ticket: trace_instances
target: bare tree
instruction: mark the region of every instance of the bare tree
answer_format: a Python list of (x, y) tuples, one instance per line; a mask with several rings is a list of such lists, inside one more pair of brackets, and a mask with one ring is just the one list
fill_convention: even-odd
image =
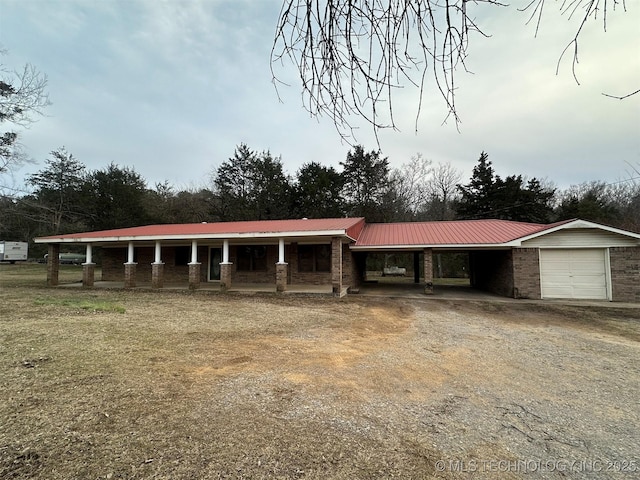
[[(455, 99), (457, 69), (464, 69), (470, 41), (474, 34), (486, 36), (474, 19), (472, 8), (482, 6), (507, 6), (498, 0), (366, 0), (284, 0), (271, 53), (272, 64), (289, 60), (296, 65), (302, 85), (303, 104), (313, 117), (328, 116), (344, 138), (353, 135), (352, 115), (360, 116), (372, 125), (375, 133), (382, 128), (397, 128), (393, 110), (394, 92), (408, 84), (419, 89), (416, 117), (416, 123), (420, 113), (428, 75), (432, 78), (448, 112), (445, 122), (450, 117), (459, 122)], [(567, 51), (573, 51), (573, 74), (577, 81), (575, 70), (578, 59), (578, 41), (585, 23), (600, 12), (606, 29), (607, 13), (621, 4), (619, 0), (566, 0), (561, 5), (561, 14), (581, 16), (575, 35), (562, 53), (559, 62)], [(545, 0), (532, 0), (523, 10), (531, 10), (531, 19), (540, 24)], [(279, 82), (273, 72), (274, 83)]]
[(430, 215), (433, 220), (452, 220), (455, 216), (455, 212), (453, 207), (453, 203), (457, 197), (457, 185), (462, 181), (462, 172), (448, 163), (439, 163), (432, 168), (432, 172), (427, 186), (429, 194), (429, 205)]
[(390, 177), (394, 192), (394, 198), (397, 203), (397, 209), (399, 216), (404, 213), (410, 217), (402, 220), (413, 220), (417, 217), (418, 213), (427, 201), (428, 197), (428, 188), (429, 176), (432, 171), (431, 160), (425, 159), (421, 153), (417, 153), (409, 162), (392, 171)]
[[(33, 121), (33, 115), (42, 115), (42, 110), (50, 104), (48, 97), (45, 91), (47, 83), (47, 77), (39, 72), (34, 66), (27, 64), (21, 72), (9, 72), (0, 63), (0, 123), (9, 122), (15, 127), (28, 127)], [(0, 174), (4, 174), (25, 162), (28, 158), (19, 142), (19, 134), (11, 129), (10, 131), (0, 132)], [(0, 55), (4, 53), (0, 50)]]

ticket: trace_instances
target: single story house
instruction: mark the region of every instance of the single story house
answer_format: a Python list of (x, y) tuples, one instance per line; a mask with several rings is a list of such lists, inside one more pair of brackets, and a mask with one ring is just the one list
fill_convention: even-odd
[(433, 254), (440, 252), (463, 252), (468, 254), (471, 286), (505, 296), (536, 299), (559, 298), (640, 302), (640, 234), (577, 219), (550, 224), (539, 224), (498, 220), (478, 220), (367, 224), (363, 218), (333, 218), (155, 225), (40, 237), (35, 242), (49, 245), (47, 279), (49, 285), (58, 285), (58, 262), (61, 245), (81, 244), (86, 246), (86, 261), (83, 265), (83, 285), (94, 285), (93, 246), (102, 247), (102, 281), (122, 281), (127, 289), (144, 282), (161, 289), (165, 282), (183, 282), (193, 289), (199, 288), (202, 282), (218, 282), (221, 290), (228, 290), (233, 283), (272, 283), (276, 291), (285, 291), (289, 285), (302, 284), (328, 285), (338, 297), (358, 289), (366, 274), (366, 256), (371, 253), (413, 253), (414, 266), (423, 266), (424, 277), (418, 278), (419, 268), (415, 268), (415, 282), (423, 282), (426, 294), (432, 291)]

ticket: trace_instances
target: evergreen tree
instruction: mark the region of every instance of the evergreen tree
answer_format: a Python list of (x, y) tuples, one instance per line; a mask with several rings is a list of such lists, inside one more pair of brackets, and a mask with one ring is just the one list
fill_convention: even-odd
[(90, 174), (83, 188), (84, 200), (89, 217), (88, 222), (90, 228), (94, 230), (100, 230), (120, 228), (142, 225), (149, 223), (150, 218), (145, 207), (145, 199), (147, 195), (146, 182), (141, 175), (131, 168), (127, 167), (122, 168), (112, 162), (106, 169), (96, 171)]
[(294, 208), (295, 216), (301, 218), (334, 218), (344, 216), (345, 206), (342, 198), (343, 178), (333, 167), (326, 167), (316, 162), (311, 162), (303, 165), (297, 173), (294, 200)]
[(461, 219), (471, 219), (492, 218), (526, 222), (545, 223), (550, 221), (553, 212), (552, 205), (555, 193), (555, 189), (545, 188), (538, 179), (533, 178), (526, 183), (521, 175), (511, 175), (503, 179), (495, 174), (487, 154), (482, 152), (468, 185), (458, 186), (461, 197), (456, 209), (457, 217)]
[(342, 174), (344, 183), (343, 194), (347, 204), (347, 212), (349, 216), (358, 217), (364, 217), (370, 222), (381, 222), (390, 220), (392, 215), (384, 201), (389, 195), (391, 185), (389, 164), (387, 158), (381, 158), (381, 153), (377, 151), (365, 152), (363, 147), (359, 145), (348, 153), (345, 161), (340, 163), (343, 168)]
[[(40, 212), (40, 221), (46, 234), (57, 234), (76, 230), (84, 226), (82, 222), (85, 217), (83, 205), (81, 205), (81, 192), (83, 185), (86, 180), (85, 165), (78, 161), (63, 147), (62, 147), (51, 152), (51, 158), (45, 161), (46, 167), (26, 179), (27, 183), (35, 188), (32, 197), (33, 204)], [(23, 200), (29, 202), (28, 198)]]
[(214, 175), (214, 191), (216, 198), (216, 214), (222, 221), (243, 220), (275, 219), (288, 218), (291, 214), (291, 180), (284, 172), (283, 166), (280, 158), (274, 158), (268, 151), (259, 154), (249, 149), (244, 143), (236, 148), (233, 158), (229, 159), (217, 168)]

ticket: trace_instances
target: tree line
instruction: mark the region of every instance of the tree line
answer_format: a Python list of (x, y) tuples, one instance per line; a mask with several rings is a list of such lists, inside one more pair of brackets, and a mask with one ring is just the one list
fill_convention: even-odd
[(233, 155), (211, 171), (209, 185), (179, 190), (168, 181), (149, 187), (146, 181), (134, 168), (111, 163), (104, 168), (91, 171), (63, 147), (51, 152), (42, 169), (26, 178), (27, 194), (0, 196), (0, 239), (28, 241), (37, 236), (95, 230), (105, 230), (147, 224), (182, 223), (300, 218), (365, 217), (368, 222), (430, 221), (492, 218), (528, 222), (545, 223), (572, 218), (581, 218), (640, 232), (640, 184), (630, 180), (611, 184), (595, 181), (560, 190), (547, 181), (515, 174), (503, 178), (496, 173), (487, 153), (482, 152), (467, 182), (463, 183), (463, 174), (449, 164), (435, 163), (418, 154), (398, 168), (391, 168), (388, 159), (376, 150), (366, 151), (363, 146), (354, 146), (339, 164), (340, 169), (313, 162), (304, 163), (293, 176), (287, 173), (280, 158), (267, 151), (259, 152), (243, 144), (237, 146)]

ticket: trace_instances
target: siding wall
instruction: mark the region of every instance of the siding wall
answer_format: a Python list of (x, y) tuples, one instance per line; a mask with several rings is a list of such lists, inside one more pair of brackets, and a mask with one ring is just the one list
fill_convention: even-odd
[(522, 242), (522, 247), (604, 247), (619, 246), (623, 247), (628, 246), (636, 246), (638, 240), (602, 230), (590, 229), (567, 229), (541, 236), (528, 241)]

